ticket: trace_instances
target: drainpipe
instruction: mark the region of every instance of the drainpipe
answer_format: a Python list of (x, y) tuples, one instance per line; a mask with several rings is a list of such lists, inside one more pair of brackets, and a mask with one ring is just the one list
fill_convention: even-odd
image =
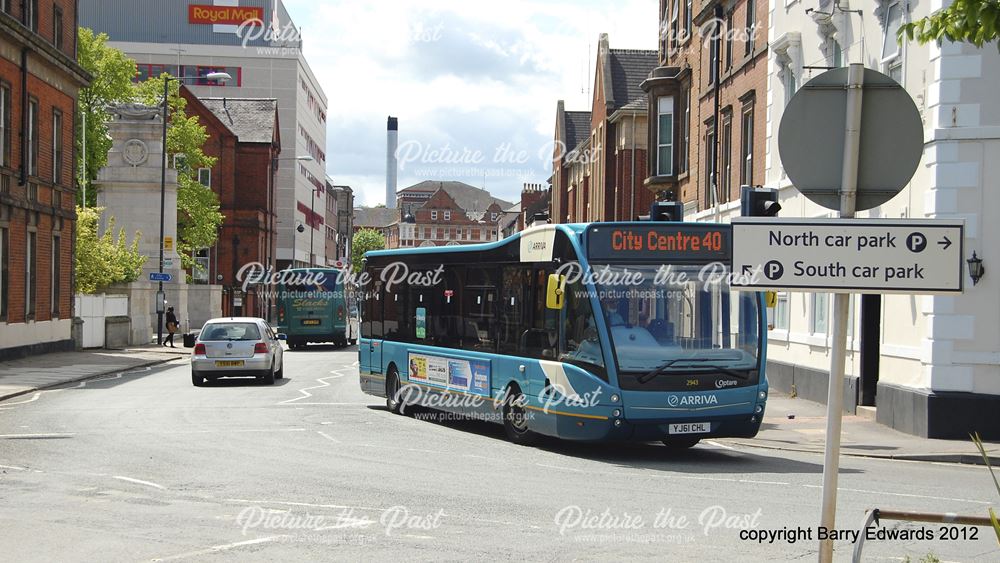
[(720, 115), (720, 96), (722, 47), (721, 38), (722, 34), (721, 25), (724, 15), (722, 4), (716, 4), (714, 13), (716, 25), (714, 42), (715, 46), (716, 58), (713, 63), (715, 76), (714, 87), (714, 115), (713, 119), (714, 129), (714, 141), (712, 147), (712, 161), (713, 165), (712, 176), (712, 187), (715, 203), (715, 222), (718, 223), (720, 218), (720, 199), (719, 178), (720, 174), (719, 153), (719, 146), (721, 130)]
[(635, 217), (635, 148), (635, 139), (636, 133), (635, 129), (636, 115), (633, 111), (632, 116), (631, 141), (631, 195), (630, 212), (629, 216), (626, 220), (632, 221)]

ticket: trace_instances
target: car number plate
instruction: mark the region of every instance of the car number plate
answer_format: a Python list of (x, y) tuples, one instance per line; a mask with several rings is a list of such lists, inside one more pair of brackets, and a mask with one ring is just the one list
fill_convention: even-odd
[(320, 319), (303, 319), (302, 321), (302, 325), (310, 326), (314, 326), (322, 324)]
[(702, 422), (700, 423), (686, 423), (670, 424), (669, 429), (669, 434), (690, 434), (709, 433), (711, 430), (711, 423)]
[(215, 367), (240, 367), (244, 366), (244, 360), (227, 360), (223, 361), (221, 360), (215, 362)]

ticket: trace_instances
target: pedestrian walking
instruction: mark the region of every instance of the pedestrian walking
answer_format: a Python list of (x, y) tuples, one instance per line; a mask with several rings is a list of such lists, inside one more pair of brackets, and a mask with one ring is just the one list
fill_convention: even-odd
[(168, 307), (166, 314), (166, 327), (169, 334), (162, 344), (166, 347), (169, 342), (170, 347), (175, 347), (173, 341), (174, 334), (177, 330), (178, 326), (178, 322), (173, 307)]

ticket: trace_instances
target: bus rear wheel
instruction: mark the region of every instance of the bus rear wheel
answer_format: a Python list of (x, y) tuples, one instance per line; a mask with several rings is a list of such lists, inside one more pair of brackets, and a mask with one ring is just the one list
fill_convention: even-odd
[(538, 436), (528, 428), (528, 420), (527, 411), (524, 405), (526, 399), (517, 386), (512, 386), (509, 390), (502, 409), (504, 429), (508, 439), (514, 443), (522, 445), (531, 445), (537, 442)]
[(386, 405), (388, 410), (394, 414), (401, 414), (403, 407), (403, 403), (400, 399), (400, 390), (401, 386), (397, 370), (393, 367), (388, 371), (386, 379)]
[(700, 442), (700, 438), (671, 438), (662, 441), (664, 445), (673, 450), (683, 450), (692, 448)]

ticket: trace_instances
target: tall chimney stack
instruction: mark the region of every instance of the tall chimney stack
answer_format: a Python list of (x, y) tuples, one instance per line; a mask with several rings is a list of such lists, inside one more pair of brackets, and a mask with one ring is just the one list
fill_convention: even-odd
[(396, 117), (389, 116), (387, 123), (387, 151), (386, 164), (387, 168), (386, 175), (386, 207), (394, 210), (397, 206), (396, 198), (397, 182), (397, 159), (396, 154), (398, 143), (398, 121)]

